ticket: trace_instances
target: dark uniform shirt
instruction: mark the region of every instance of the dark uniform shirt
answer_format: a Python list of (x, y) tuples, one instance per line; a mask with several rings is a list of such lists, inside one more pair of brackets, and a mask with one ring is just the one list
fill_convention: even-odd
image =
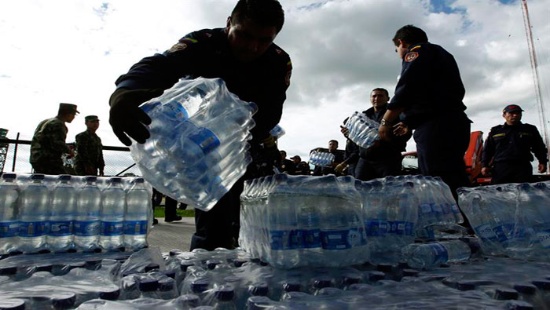
[(427, 120), (443, 115), (451, 115), (458, 111), (463, 111), (467, 109), (462, 102), (465, 92), (457, 64), (453, 56), (440, 46), (428, 42), (411, 46), (403, 61), (401, 74), (393, 96), (387, 109), (405, 108), (403, 122), (413, 129)]
[[(359, 147), (359, 151), (360, 157), (372, 161), (387, 161), (392, 159), (401, 161), (401, 152), (406, 151), (406, 145), (412, 134), (410, 132), (406, 135), (402, 136), (392, 136), (392, 141), (380, 141), (379, 145), (375, 147), (365, 148)], [(376, 113), (373, 107), (372, 107), (362, 112), (367, 116), (367, 117), (380, 123), (388, 107), (383, 107)]]
[(103, 171), (105, 164), (102, 149), (102, 145), (100, 137), (94, 132), (93, 133), (87, 130), (75, 136), (76, 148), (77, 153), (75, 158), (76, 172), (80, 175), (85, 175), (91, 173), (87, 171), (94, 171), (93, 175), (97, 175), (97, 170)]
[(30, 162), (36, 173), (59, 174), (66, 173), (63, 167), (62, 154), (70, 152), (65, 142), (68, 130), (64, 122), (58, 118), (56, 117), (41, 121), (35, 131), (32, 139), (31, 146)]
[(225, 83), (229, 91), (238, 96), (241, 100), (255, 103), (259, 109), (253, 116), (256, 125), (251, 131), (252, 136), (250, 153), (254, 164), (249, 166), (247, 173), (218, 202), (209, 212), (195, 210), (195, 222), (196, 230), (191, 242), (191, 249), (200, 248), (211, 250), (217, 247), (232, 248), (238, 240), (240, 197), (245, 179), (261, 176), (263, 165), (257, 164), (262, 161), (261, 141), (270, 135), (269, 131), (278, 124), (282, 116), (283, 104), (286, 98), (286, 91), (289, 85), (292, 67), (289, 55), (275, 44), (271, 44), (261, 57), (250, 62), (241, 62), (234, 57), (224, 28), (206, 29), (190, 33), (182, 38), (168, 51), (145, 58), (131, 67), (128, 73), (118, 78), (116, 82), (118, 88), (139, 89), (169, 89), (181, 78), (221, 78)]
[(165, 89), (172, 87), (181, 77), (194, 78), (198, 77), (223, 79), (229, 91), (238, 96), (241, 100), (255, 102), (258, 107), (258, 111), (253, 117), (256, 124), (251, 131), (253, 137), (251, 145), (269, 136), (269, 131), (279, 123), (282, 115), (283, 104), (286, 98), (286, 90), (289, 85), (292, 66), (289, 55), (274, 43), (260, 58), (248, 63), (239, 62), (232, 54), (224, 28), (216, 29), (205, 29), (191, 33), (180, 39), (178, 44), (162, 54), (158, 54), (143, 59), (132, 67), (128, 73), (120, 77), (116, 82), (118, 87), (133, 89), (152, 89), (156, 88)]
[(512, 126), (505, 124), (492, 127), (485, 143), (482, 156), (482, 163), (484, 167), (489, 167), (492, 161), (495, 163), (507, 162), (520, 163), (530, 162), (534, 159), (532, 154), (533, 152), (540, 163), (545, 164), (548, 162), (546, 147), (540, 134), (536, 127), (532, 125), (524, 123), (520, 123)]

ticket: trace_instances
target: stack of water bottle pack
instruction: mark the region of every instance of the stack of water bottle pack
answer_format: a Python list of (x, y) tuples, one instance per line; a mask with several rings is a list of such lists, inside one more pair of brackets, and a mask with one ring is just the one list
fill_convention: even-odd
[(252, 116), (258, 109), (254, 103), (244, 102), (228, 91), (222, 79), (212, 79), (199, 78), (192, 80), (182, 79), (160, 96), (144, 103), (141, 107), (152, 119), (149, 129), (151, 136), (144, 144), (132, 143), (131, 153), (144, 178), (157, 190), (168, 196), (202, 210), (209, 210), (231, 187), (244, 173), (251, 160), (248, 142), (251, 138), (250, 131), (255, 125)]
[[(450, 236), (442, 233), (454, 229), (454, 240), (463, 237), (463, 231), (457, 228), (463, 219), (449, 189), (440, 179), (420, 176), (390, 177), (364, 182), (348, 177), (337, 177), (333, 175), (318, 177), (279, 174), (247, 181), (241, 196), (241, 228), (239, 245), (251, 255), (280, 268), (291, 268), (303, 266), (338, 267), (364, 263), (397, 263), (417, 259), (426, 262), (414, 265), (424, 268), (432, 268), (442, 263), (468, 259), (471, 253), (469, 245), (459, 240), (455, 243), (434, 242)], [(428, 242), (424, 245), (437, 252), (435, 256), (417, 258), (421, 253), (411, 249), (417, 245), (414, 240)], [(456, 248), (464, 251), (455, 255)]]
[(147, 236), (152, 218), (151, 188), (141, 177), (131, 178), (85, 176), (3, 173), (0, 180), (0, 255), (23, 253), (27, 254), (49, 252), (57, 253), (125, 250), (136, 250), (147, 246)]
[(479, 236), (483, 251), (486, 255), (505, 256), (530, 260), (550, 261), (550, 182), (541, 182), (537, 183), (516, 183), (459, 189), (459, 204), (467, 216), (475, 232)]
[(377, 122), (367, 117), (364, 113), (356, 111), (346, 120), (345, 126), (349, 131), (348, 138), (356, 144), (361, 147), (366, 148), (370, 147), (374, 142), (379, 139), (378, 131), (380, 124)]
[(549, 262), (532, 262), (494, 257), (422, 271), (410, 269), (405, 264), (363, 264), (345, 267), (306, 267), (286, 270), (278, 269), (250, 256), (240, 249), (231, 250), (220, 248), (210, 251), (196, 249), (191, 252), (176, 250), (161, 254), (158, 248), (152, 247), (135, 252), (83, 253), (61, 255), (43, 254), (39, 262), (25, 255), (13, 256), (0, 261), (0, 309), (197, 309), (202, 306), (220, 309), (433, 309), (461, 308), (468, 309), (543, 309), (550, 304), (550, 274), (543, 273), (550, 268)]

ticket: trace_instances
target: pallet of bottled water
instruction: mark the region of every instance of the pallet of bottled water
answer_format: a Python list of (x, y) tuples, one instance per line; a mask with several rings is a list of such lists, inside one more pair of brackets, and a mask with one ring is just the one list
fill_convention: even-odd
[(513, 183), (470, 188), (461, 188), (459, 192), (459, 204), (467, 216), (475, 232), (480, 238), (484, 252), (491, 255), (512, 257), (533, 260), (550, 261), (550, 182), (541, 182), (537, 183)]
[(255, 125), (252, 115), (258, 110), (254, 103), (242, 101), (227, 89), (223, 80), (217, 79), (196, 78), (192, 80), (182, 79), (160, 96), (143, 103), (141, 107), (153, 121), (148, 127), (151, 136), (144, 144), (134, 143), (130, 148), (132, 156), (143, 176), (158, 191), (176, 200), (206, 211), (212, 208), (217, 202), (245, 172), (248, 165), (252, 160), (248, 150), (251, 137), (250, 131)]
[(343, 267), (304, 267), (292, 269), (279, 269), (250, 255), (241, 249), (230, 250), (221, 248), (210, 251), (196, 249), (191, 252), (176, 250), (161, 254), (158, 248), (151, 247), (132, 253), (80, 253), (68, 254), (61, 260), (59, 255), (45, 254), (40, 261), (30, 260), (24, 255), (14, 256), (0, 261), (0, 308), (6, 309), (255, 309), (458, 309), (545, 309), (550, 306), (550, 262), (532, 262), (500, 257), (484, 257), (478, 252), (467, 261), (457, 264), (441, 264), (430, 269), (412, 268), (406, 262), (373, 264), (367, 263)]
[(239, 245), (252, 255), (280, 268), (293, 268), (303, 266), (347, 266), (359, 263), (397, 262), (404, 247), (416, 241), (434, 241), (448, 236), (463, 237), (467, 233), (460, 224), (464, 219), (447, 185), (438, 178), (415, 176), (390, 177), (364, 182), (348, 176), (291, 176), (284, 173), (246, 181), (241, 198), (241, 228)]
[(147, 237), (152, 221), (152, 188), (140, 177), (129, 178), (61, 175), (27, 174), (3, 173), (0, 179), (0, 255), (31, 254), (50, 252), (57, 253), (130, 250), (137, 250), (147, 246)]

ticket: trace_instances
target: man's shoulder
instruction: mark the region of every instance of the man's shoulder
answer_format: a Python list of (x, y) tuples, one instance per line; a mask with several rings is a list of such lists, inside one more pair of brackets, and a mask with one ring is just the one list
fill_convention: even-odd
[(491, 132), (495, 131), (499, 131), (503, 129), (504, 127), (504, 125), (500, 124), (492, 127), (491, 128), (490, 130)]
[(215, 28), (213, 29), (203, 29), (192, 32), (185, 35), (174, 45), (166, 52), (170, 54), (185, 50), (207, 46), (226, 40), (226, 36), (222, 28)]

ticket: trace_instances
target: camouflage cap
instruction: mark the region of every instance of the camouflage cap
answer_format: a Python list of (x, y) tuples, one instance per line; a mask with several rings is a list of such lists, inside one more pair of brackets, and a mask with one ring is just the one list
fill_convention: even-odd
[(85, 117), (85, 122), (92, 121), (99, 121), (98, 116), (94, 115), (89, 115)]
[(80, 112), (77, 109), (77, 105), (68, 103), (60, 103), (59, 106), (58, 114), (71, 113), (71, 112), (76, 114)]

